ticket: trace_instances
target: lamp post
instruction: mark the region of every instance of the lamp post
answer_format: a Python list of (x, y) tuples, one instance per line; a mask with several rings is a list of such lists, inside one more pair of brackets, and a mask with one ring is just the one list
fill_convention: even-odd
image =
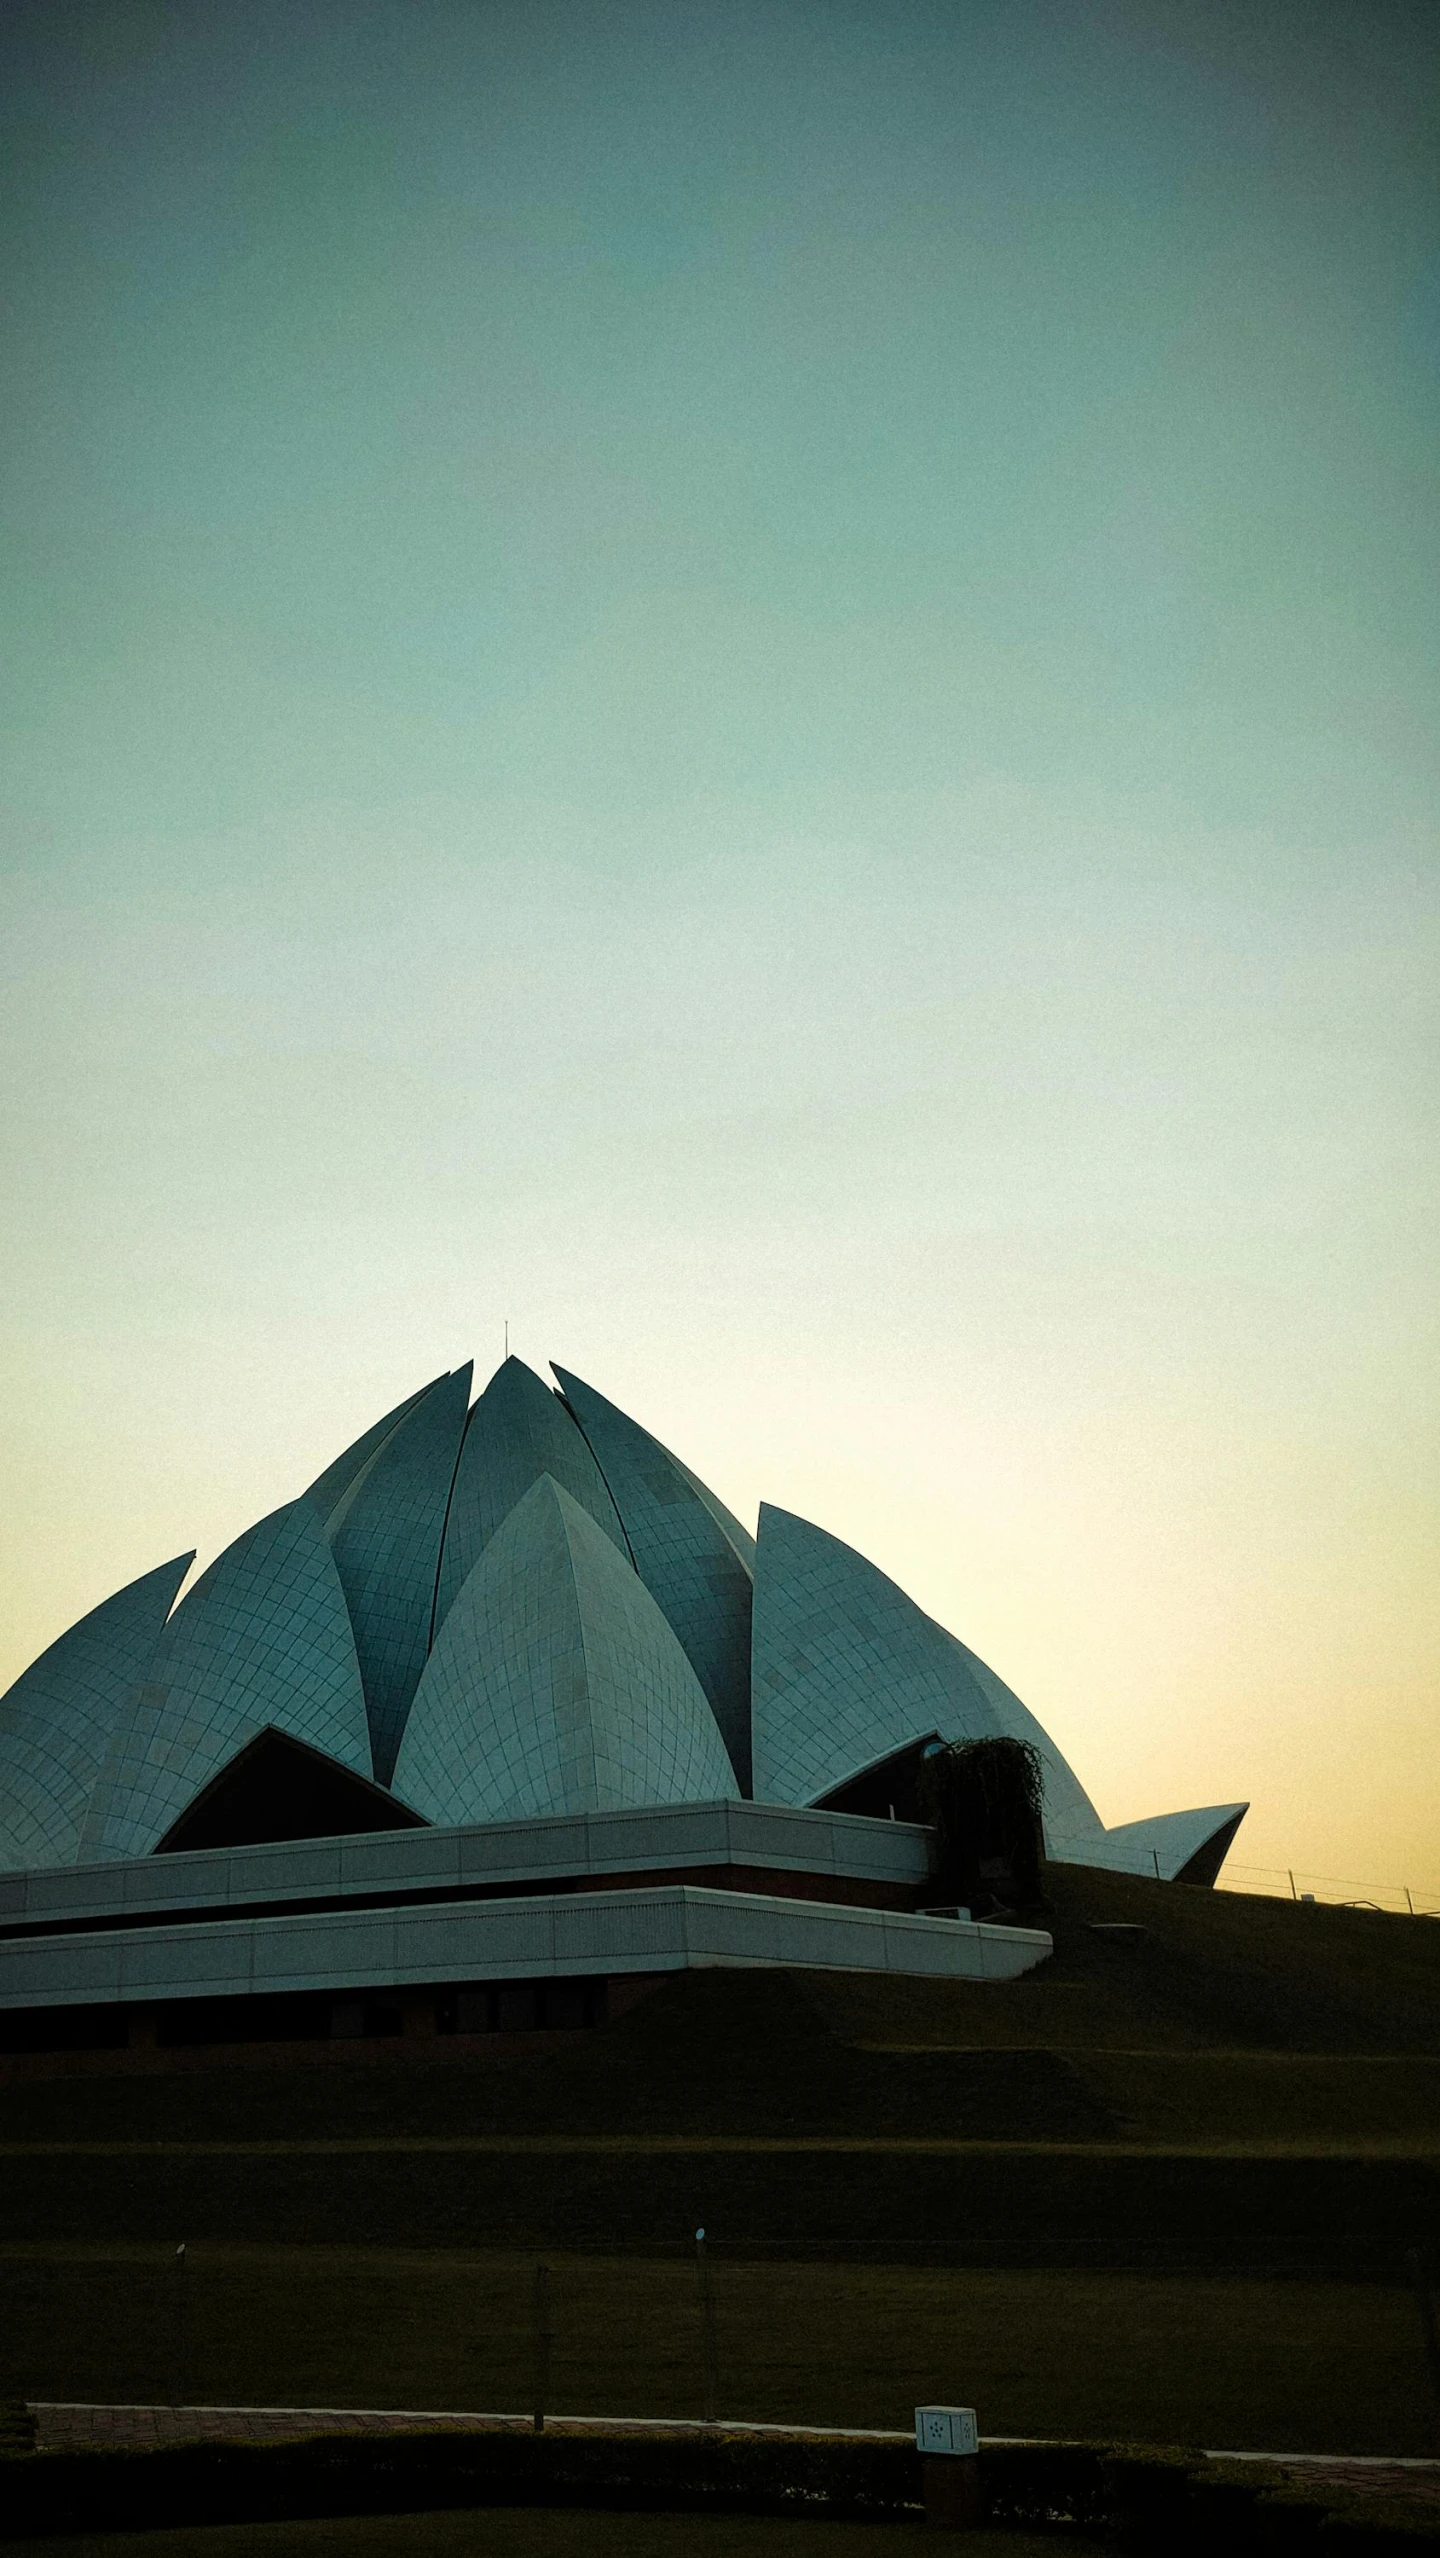
[(537, 2434), (544, 2432), (547, 2400), (549, 2395), (552, 2332), (550, 2314), (550, 2269), (542, 2263), (535, 2266), (533, 2297), (534, 2389), (533, 2431)]
[(1418, 2247), (1407, 2251), (1407, 2265), (1416, 2300), (1426, 2361), (1437, 2410), (1440, 2416), (1440, 2327), (1437, 2322), (1425, 2252)]
[(705, 2374), (705, 2424), (714, 2425), (718, 2420), (717, 2344), (712, 2274), (705, 2241), (706, 2235), (703, 2225), (695, 2231), (697, 2277), (701, 2304)]
[(176, 2329), (177, 2359), (176, 2392), (175, 2403), (177, 2407), (188, 2402), (190, 2386), (189, 2320), (188, 2316), (187, 2255), (186, 2244), (181, 2242), (175, 2252), (176, 2277), (178, 2285)]

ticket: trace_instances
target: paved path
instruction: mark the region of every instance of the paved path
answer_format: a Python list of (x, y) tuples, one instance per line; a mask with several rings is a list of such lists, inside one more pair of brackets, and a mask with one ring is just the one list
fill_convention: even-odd
[[(456, 2432), (531, 2433), (534, 2421), (529, 2415), (483, 2412), (114, 2405), (30, 2401), (40, 2450), (146, 2445), (197, 2440), (277, 2441), (321, 2433), (379, 2433), (437, 2429)], [(546, 2432), (570, 2436), (636, 2437), (661, 2432), (678, 2438), (707, 2439), (715, 2431), (698, 2420), (548, 2416)], [(725, 2434), (800, 2442), (838, 2440), (911, 2443), (914, 2434), (870, 2429), (809, 2428), (723, 2421)]]
[[(434, 2428), (449, 2432), (531, 2432), (533, 2419), (523, 2414), (426, 2410), (109, 2405), (31, 2401), (39, 2450), (145, 2446), (199, 2440), (281, 2441), (316, 2434), (378, 2434)], [(1213, 2451), (1207, 2457), (1258, 2461), (1281, 2466), (1296, 2478), (1340, 2486), (1362, 2495), (1406, 2498), (1440, 2505), (1440, 2459)], [(550, 2416), (545, 2430), (558, 2435), (628, 2437), (660, 2431), (681, 2438), (704, 2439), (711, 2429), (693, 2420)], [(727, 2435), (802, 2441), (912, 2442), (909, 2432), (721, 2422)]]
[(1440, 2459), (1274, 2453), (1210, 2452), (1206, 2457), (1241, 2461), (1252, 2460), (1285, 2468), (1299, 2485), (1308, 2481), (1341, 2487), (1360, 2495), (1396, 2497), (1440, 2505)]

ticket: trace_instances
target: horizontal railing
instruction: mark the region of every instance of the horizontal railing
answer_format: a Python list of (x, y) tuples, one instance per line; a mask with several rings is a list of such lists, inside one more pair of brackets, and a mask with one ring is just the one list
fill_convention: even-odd
[[(1304, 1902), (1373, 1909), (1403, 1915), (1440, 1917), (1440, 1881), (1423, 1884), (1385, 1883), (1315, 1874), (1300, 1868), (1269, 1868), (1248, 1865), (1227, 1858), (1215, 1883), (1218, 1890)], [(1131, 1844), (1086, 1841), (1083, 1864), (1145, 1879), (1165, 1879), (1158, 1851)], [(1064, 1848), (1057, 1851), (1057, 1861), (1065, 1862)]]
[(1267, 1869), (1227, 1861), (1218, 1879), (1217, 1888), (1243, 1893), (1386, 1911), (1404, 1915), (1440, 1917), (1440, 1883), (1409, 1885), (1316, 1875), (1300, 1868)]

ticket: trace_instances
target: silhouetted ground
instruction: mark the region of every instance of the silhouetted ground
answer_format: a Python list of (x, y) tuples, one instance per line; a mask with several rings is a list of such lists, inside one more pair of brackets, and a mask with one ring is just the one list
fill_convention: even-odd
[[(169, 2558), (914, 2558), (917, 2534), (908, 2526), (873, 2527), (859, 2524), (572, 2511), (493, 2511), (366, 2518), (9, 2543), (18, 2558)], [(1026, 2533), (946, 2534), (936, 2545), (951, 2558), (1054, 2558), (1056, 2542)], [(1083, 2552), (1100, 2544), (1069, 2538), (1065, 2547)]]
[[(1198, 2438), (1253, 2448), (1440, 2449), (1406, 2253), (1440, 2241), (1440, 1923), (1276, 1903), (1052, 1867), (1054, 1962), (1008, 1986), (720, 1971), (679, 1976), (614, 2025), (548, 2052), (451, 2063), (402, 2061), (18, 2084), (0, 2092), (0, 2384), (24, 2396), (432, 2406), (525, 2404), (529, 2268), (537, 2251), (564, 2255), (568, 2329), (555, 2366), (571, 2412), (692, 2413), (699, 2400), (692, 2231), (710, 2231), (734, 2415), (892, 2425), (926, 2395), (974, 2400), (990, 2430)], [(172, 2377), (182, 2315), (197, 2368), (184, 2388)], [(179, 2240), (190, 2248), (183, 2306), (172, 2274)]]

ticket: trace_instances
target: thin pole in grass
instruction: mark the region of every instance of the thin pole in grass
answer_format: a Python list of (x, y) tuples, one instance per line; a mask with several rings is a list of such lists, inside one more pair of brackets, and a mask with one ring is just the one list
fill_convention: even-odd
[(550, 2268), (538, 2262), (534, 2270), (533, 2296), (534, 2396), (533, 2429), (536, 2434), (544, 2432), (547, 2401), (550, 2393), (550, 2372), (552, 2333), (550, 2307)]
[(1418, 2247), (1407, 2252), (1407, 2265), (1417, 2302), (1426, 2359), (1438, 2416), (1440, 2416), (1440, 2338), (1425, 2252)]
[(697, 2277), (701, 2302), (705, 2373), (705, 2423), (713, 2426), (718, 2420), (717, 2342), (712, 2274), (705, 2241), (705, 2230), (702, 2225), (695, 2233)]
[(188, 2403), (190, 2391), (190, 2370), (187, 2265), (186, 2244), (181, 2242), (175, 2252), (176, 2279), (178, 2286), (176, 2324), (176, 2396), (174, 2402), (177, 2407)]

